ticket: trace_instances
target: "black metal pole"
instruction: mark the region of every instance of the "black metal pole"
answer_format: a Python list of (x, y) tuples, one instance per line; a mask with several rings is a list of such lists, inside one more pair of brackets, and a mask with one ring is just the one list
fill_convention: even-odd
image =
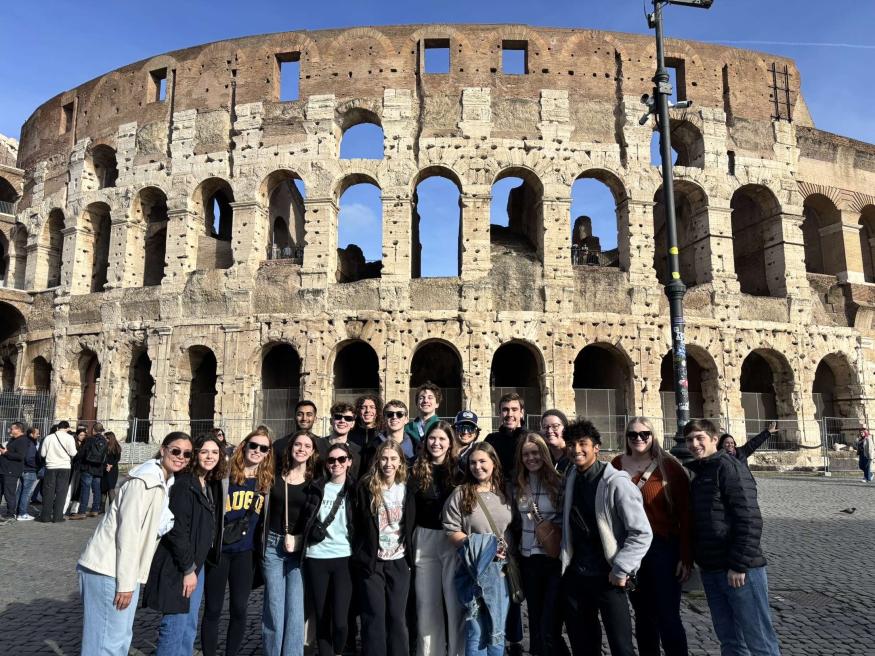
[(689, 395), (688, 388), (683, 301), (686, 290), (680, 272), (675, 203), (673, 187), (673, 171), (669, 109), (669, 97), (671, 93), (670, 77), (665, 66), (663, 24), (662, 16), (663, 0), (653, 0), (654, 8), (653, 21), (656, 33), (657, 69), (654, 79), (654, 92), (660, 137), (663, 183), (668, 272), (669, 277), (665, 289), (669, 304), (672, 341), (677, 428), (674, 445), (671, 450), (672, 455), (683, 461), (691, 460), (691, 455), (686, 446), (682, 431), (689, 419)]

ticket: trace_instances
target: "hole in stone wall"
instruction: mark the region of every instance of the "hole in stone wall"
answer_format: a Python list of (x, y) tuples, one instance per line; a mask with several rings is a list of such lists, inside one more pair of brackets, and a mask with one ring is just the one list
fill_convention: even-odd
[(133, 361), (130, 370), (129, 418), (135, 420), (129, 423), (129, 440), (137, 442), (148, 442), (150, 434), (151, 422), (151, 406), (154, 393), (155, 381), (151, 374), (152, 361), (144, 349)]
[(380, 373), (378, 356), (374, 350), (368, 343), (356, 340), (339, 347), (333, 366), (334, 384), (334, 402), (344, 401), (354, 404), (356, 397), (367, 394), (380, 395)]
[(370, 111), (359, 109), (349, 110), (342, 118), (341, 124), (342, 135), (340, 145), (340, 159), (384, 159), (384, 135), (378, 116)]
[(62, 106), (60, 118), (60, 134), (64, 134), (68, 132), (72, 129), (74, 117), (74, 103), (70, 102)]
[(150, 72), (149, 96), (146, 102), (163, 102), (166, 100), (167, 88), (168, 70), (165, 66), (165, 68), (154, 70)]
[(502, 73), (513, 75), (522, 75), (528, 73), (528, 42), (524, 40), (504, 40), (501, 45), (502, 55)]
[(214, 426), (215, 408), (215, 401), (217, 393), (217, 361), (214, 353), (208, 348), (204, 346), (194, 346), (188, 349), (188, 357), (191, 374), (189, 405), (189, 417), (191, 428), (191, 434), (195, 435), (209, 430)]
[(424, 51), (424, 72), (428, 74), (449, 74), (451, 64), (450, 57), (450, 39), (425, 39), (423, 43)]
[(276, 180), (269, 183), (268, 195), (269, 199), (268, 214), (270, 221), (270, 228), (267, 249), (267, 258), (273, 260), (291, 260), (299, 264), (303, 262), (304, 250), (305, 202), (305, 187), (303, 181), (291, 172), (278, 172), (274, 174)]
[(108, 145), (101, 144), (92, 149), (90, 158), (93, 171), (99, 189), (115, 187), (119, 172), (117, 165), (116, 151)]
[(61, 284), (61, 270), (63, 259), (63, 251), (64, 239), (63, 232), (65, 219), (62, 211), (56, 208), (51, 211), (41, 234), (40, 243), (47, 255), (47, 263), (44, 280), (37, 281), (37, 287), (51, 288)]
[(349, 185), (342, 193), (339, 200), (337, 265), (336, 280), (342, 283), (380, 277), (382, 268), (382, 208), (381, 191), (378, 186), (371, 181), (361, 181)]
[(494, 256), (497, 248), (499, 252), (534, 253), (540, 258), (543, 254), (543, 188), (539, 179), (528, 169), (507, 169), (498, 175), (493, 185), (490, 212), (490, 239)]
[(580, 177), (573, 183), (571, 195), (571, 260), (573, 265), (610, 266), (614, 267), (619, 266), (617, 202), (611, 189), (603, 182), (592, 177)]
[(424, 172), (422, 180), (415, 189), (412, 206), (412, 277), (441, 277), (461, 275), (461, 250), (460, 246), (462, 213), (461, 193), (458, 186), (449, 173), (438, 169), (433, 171)]
[(821, 194), (812, 194), (805, 199), (803, 206), (803, 218), (802, 230), (804, 245), (806, 272), (811, 273), (833, 275), (846, 270), (843, 236), (841, 226), (841, 215), (832, 200)]
[(300, 52), (289, 52), (289, 53), (276, 54), (277, 72), (280, 81), (278, 87), (278, 101), (295, 101), (299, 99), (299, 85), (301, 68), (300, 65)]
[(32, 380), (32, 388), (37, 391), (49, 391), (51, 386), (52, 365), (40, 355), (33, 359), (31, 364)]

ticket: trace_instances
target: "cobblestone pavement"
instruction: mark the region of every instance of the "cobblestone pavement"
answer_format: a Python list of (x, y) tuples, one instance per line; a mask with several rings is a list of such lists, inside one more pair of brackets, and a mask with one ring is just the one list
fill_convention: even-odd
[[(849, 479), (794, 478), (758, 475), (760, 499), (765, 521), (764, 546), (768, 558), (772, 608), (784, 655), (875, 654), (869, 620), (875, 601), (870, 546), (875, 530), (875, 484), (868, 485)], [(82, 615), (74, 570), (76, 558), (97, 522), (93, 519), (47, 526), (36, 522), (6, 524), (0, 530), (0, 654), (12, 656), (35, 654), (78, 655)], [(689, 634), (691, 654), (719, 654), (704, 596), (699, 591), (684, 595), (683, 618)], [(138, 611), (131, 654), (153, 654), (159, 615), (144, 609)], [(261, 591), (252, 594), (244, 656), (259, 654)], [(850, 506), (858, 509), (852, 516), (838, 512)]]

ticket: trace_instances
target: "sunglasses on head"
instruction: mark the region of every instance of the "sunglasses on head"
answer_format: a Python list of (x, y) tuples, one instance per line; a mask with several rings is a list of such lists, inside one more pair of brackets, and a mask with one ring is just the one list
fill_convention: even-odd
[(184, 450), (178, 447), (172, 447), (168, 449), (168, 450), (171, 455), (175, 457), (182, 457), (188, 461), (192, 456), (192, 450)]
[(652, 431), (627, 431), (626, 436), (629, 440), (646, 442), (652, 435)]
[(349, 458), (345, 455), (341, 456), (335, 457), (327, 457), (326, 461), (328, 465), (339, 464), (345, 464)]
[(355, 420), (355, 416), (353, 415), (333, 414), (333, 421), (344, 421), (350, 423)]
[(265, 454), (269, 452), (271, 447), (270, 446), (252, 442), (247, 442), (247, 448), (252, 451), (256, 451), (257, 450)]
[(393, 418), (398, 419), (402, 418), (406, 416), (406, 412), (402, 411), (392, 411), (388, 410), (384, 411), (384, 415), (388, 420)]

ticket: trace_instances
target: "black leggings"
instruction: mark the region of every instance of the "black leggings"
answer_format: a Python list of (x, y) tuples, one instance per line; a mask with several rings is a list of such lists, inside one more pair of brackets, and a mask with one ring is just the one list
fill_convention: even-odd
[(312, 597), (316, 620), (316, 633), (318, 645), (319, 656), (334, 656), (343, 652), (348, 634), (348, 615), (352, 593), (352, 583), (349, 565), (349, 557), (324, 559), (304, 559), (304, 575), (307, 589)]
[(222, 553), (218, 566), (206, 565), (204, 591), (205, 605), (201, 633), (201, 645), (204, 656), (216, 656), (218, 641), (218, 627), (224, 603), (226, 584), (229, 588), (229, 621), (226, 642), (225, 656), (236, 656), (245, 635), (247, 606), (253, 580), (252, 557), (252, 550), (236, 553)]

